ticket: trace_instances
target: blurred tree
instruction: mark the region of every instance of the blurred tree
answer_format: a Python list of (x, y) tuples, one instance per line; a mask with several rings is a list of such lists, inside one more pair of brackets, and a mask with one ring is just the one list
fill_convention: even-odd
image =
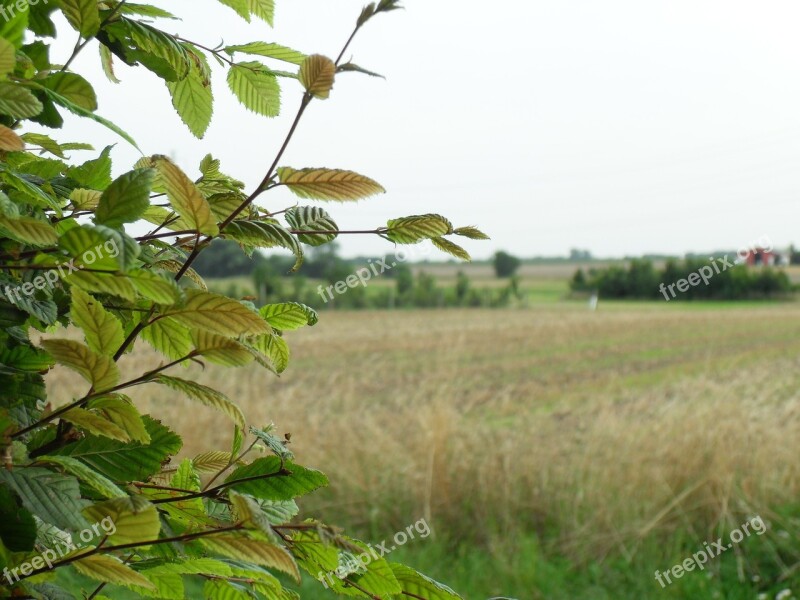
[(497, 277), (502, 278), (507, 278), (513, 276), (521, 265), (521, 260), (518, 258), (503, 251), (498, 251), (494, 257), (494, 266)]

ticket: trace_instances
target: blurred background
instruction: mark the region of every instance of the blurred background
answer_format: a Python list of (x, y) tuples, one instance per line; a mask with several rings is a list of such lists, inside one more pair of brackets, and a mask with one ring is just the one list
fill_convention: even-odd
[[(337, 245), (311, 252), (301, 272), (288, 276), (287, 256), (265, 253), (248, 260), (236, 245), (215, 244), (196, 266), (217, 291), (267, 302), (298, 299), (320, 310), (318, 326), (289, 334), (293, 365), (279, 380), (252, 369), (223, 379), (220, 370), (192, 368), (191, 377), (215, 386), (243, 405), (249, 420), (289, 432), (299, 461), (327, 472), (333, 485), (302, 503), (303, 510), (380, 543), (424, 518), (433, 533), (398, 547), (393, 556), (447, 583), (471, 600), (500, 596), (520, 599), (708, 598), (785, 600), (800, 594), (799, 486), (800, 253), (794, 249), (800, 190), (800, 6), (790, 1), (504, 2), (405, 0), (406, 9), (374, 20), (350, 49), (354, 63), (387, 76), (385, 80), (342, 73), (329, 100), (313, 104), (284, 160), (286, 166), (354, 169), (383, 183), (389, 194), (358, 205), (333, 208), (342, 229), (372, 229), (397, 216), (435, 212), (488, 232), (493, 241), (468, 243), (472, 264), (452, 262), (425, 245), (402, 261), (385, 241), (367, 236), (341, 237)], [(212, 147), (224, 170), (253, 186), (260, 181), (300, 102), (300, 86), (285, 85), (282, 117), (271, 121), (246, 113), (218, 80), (214, 121), (204, 141), (194, 140), (171, 109), (167, 89), (145, 70), (116, 67), (123, 85), (99, 85), (100, 113), (136, 135), (144, 153), (169, 153), (190, 174)], [(277, 42), (310, 53), (337, 54), (362, 6), (361, 0), (277, 2), (275, 31), (260, 21), (247, 26), (233, 11), (211, 0), (174, 0), (169, 8), (190, 18), (160, 27), (211, 47), (253, 41)], [(188, 441), (185, 456), (230, 439), (215, 414), (147, 390), (134, 397), (141, 406), (175, 406), (171, 423)], [(662, 588), (655, 576), (755, 517), (764, 519), (766, 534), (749, 536), (718, 558)], [(340, 293), (324, 291), (386, 256), (392, 268)], [(103, 146), (109, 135), (99, 126), (75, 119), (64, 132)], [(54, 399), (66, 400), (80, 385), (59, 369), (50, 376)], [(124, 366), (135, 374), (159, 359), (142, 345)], [(121, 143), (113, 151), (116, 173), (127, 171), (139, 156)], [(678, 285), (726, 258), (734, 265), (697, 284)], [(86, 52), (73, 68), (84, 73), (100, 73), (99, 59)], [(280, 189), (262, 200), (274, 211), (294, 204)], [(325, 600), (326, 593), (309, 584), (302, 597)], [(73, 41), (62, 40), (65, 57)]]

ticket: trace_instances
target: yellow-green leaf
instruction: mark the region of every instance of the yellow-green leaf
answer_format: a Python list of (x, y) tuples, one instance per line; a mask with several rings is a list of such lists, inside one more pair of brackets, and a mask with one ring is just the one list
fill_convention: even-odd
[(88, 38), (93, 36), (98, 32), (101, 23), (97, 0), (58, 0), (63, 12), (70, 24), (84, 37)]
[(12, 72), (16, 65), (16, 50), (13, 44), (4, 38), (0, 38), (0, 76), (4, 76)]
[(238, 341), (205, 331), (195, 329), (190, 332), (197, 353), (210, 362), (223, 366), (234, 367), (241, 367), (250, 364), (254, 359), (254, 355)]
[(60, 339), (42, 340), (41, 345), (54, 357), (57, 362), (75, 371), (91, 383), (94, 390), (100, 392), (111, 389), (119, 383), (119, 373), (116, 363), (109, 357), (92, 352), (88, 347), (74, 340)]
[(224, 394), (206, 386), (190, 381), (163, 375), (159, 375), (153, 380), (170, 388), (183, 393), (190, 398), (221, 412), (232, 419), (235, 424), (243, 430), (246, 426), (246, 420), (240, 408), (226, 397)]
[(278, 169), (280, 184), (286, 186), (296, 195), (302, 198), (320, 200), (353, 201), (366, 198), (386, 191), (381, 185), (369, 178), (351, 171), (328, 169), (309, 169), (297, 170), (286, 167)]
[(209, 204), (197, 187), (181, 169), (165, 156), (154, 157), (155, 164), (171, 205), (175, 210), (192, 228), (203, 234), (214, 236), (219, 235), (219, 230), (212, 214)]
[(124, 334), (121, 322), (101, 305), (99, 301), (74, 285), (71, 290), (72, 299), (71, 314), (71, 321), (83, 330), (87, 344), (92, 351), (112, 357), (124, 342)]
[(126, 443), (132, 441), (127, 432), (103, 416), (85, 409), (78, 408), (74, 408), (62, 415), (61, 418), (92, 434), (106, 437)]
[(55, 230), (49, 223), (35, 219), (31, 217), (21, 217), (13, 219), (0, 215), (0, 226), (10, 238), (16, 241), (42, 247), (55, 245), (58, 241), (58, 237)]
[(151, 439), (141, 415), (129, 398), (120, 394), (115, 394), (92, 400), (88, 407), (102, 414), (110, 421), (124, 431), (131, 440), (145, 444), (149, 444)]
[(217, 294), (196, 290), (187, 290), (187, 303), (181, 307), (172, 308), (167, 312), (163, 314), (191, 328), (198, 327), (212, 333), (229, 337), (237, 337), (241, 335), (256, 335), (270, 332), (271, 328), (258, 314), (240, 302)]
[(146, 542), (157, 539), (161, 528), (159, 514), (155, 506), (140, 496), (133, 496), (122, 498), (116, 498), (90, 506), (83, 510), (84, 515), (92, 522), (100, 523), (105, 519), (110, 519), (117, 529), (109, 535), (109, 544), (115, 545)]
[(278, 569), (292, 576), (296, 581), (300, 582), (300, 576), (298, 568), (292, 556), (283, 548), (267, 542), (246, 537), (242, 535), (226, 534), (206, 537), (201, 540), (202, 545), (213, 552), (232, 558), (258, 564), (265, 567)]
[(280, 112), (280, 88), (275, 75), (265, 66), (257, 61), (237, 63), (231, 67), (228, 74), (228, 84), (232, 92), (246, 108), (258, 114), (269, 117), (276, 117)]
[(110, 555), (97, 554), (72, 563), (75, 569), (80, 573), (94, 580), (106, 583), (127, 586), (137, 586), (156, 591), (156, 586), (143, 576), (126, 565), (119, 559)]

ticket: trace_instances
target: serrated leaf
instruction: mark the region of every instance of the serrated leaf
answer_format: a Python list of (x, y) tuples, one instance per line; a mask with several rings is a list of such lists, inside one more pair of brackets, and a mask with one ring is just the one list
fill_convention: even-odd
[(240, 220), (230, 223), (225, 229), (224, 238), (232, 239), (247, 247), (264, 249), (269, 248), (280, 247), (288, 249), (295, 255), (296, 261), (293, 269), (297, 270), (302, 264), (304, 255), (303, 250), (298, 241), (292, 234), (276, 222), (259, 222)]
[(9, 152), (22, 151), (25, 149), (25, 143), (14, 131), (5, 126), (0, 125), (0, 150)]
[(98, 191), (78, 188), (72, 191), (70, 195), (70, 198), (76, 211), (87, 210), (95, 210), (99, 204), (102, 194), (102, 193)]
[(190, 332), (189, 328), (169, 318), (162, 318), (147, 326), (141, 333), (141, 337), (157, 351), (174, 361), (181, 359), (189, 355), (193, 348)]
[(271, 332), (270, 327), (258, 314), (243, 304), (232, 299), (212, 293), (195, 290), (187, 290), (187, 302), (183, 307), (171, 309), (163, 314), (191, 328), (198, 327), (212, 333), (229, 337), (237, 337), (241, 335), (255, 335)]
[(271, 362), (278, 374), (284, 372), (288, 366), (290, 358), (290, 350), (288, 345), (284, 339), (274, 333), (271, 333), (246, 340), (246, 344), (268, 358)]
[(0, 480), (16, 492), (25, 507), (43, 521), (67, 530), (77, 530), (86, 528), (87, 524), (80, 511), (89, 503), (81, 498), (78, 481), (74, 477), (58, 474), (43, 468), (31, 467), (11, 471), (0, 468)]
[(197, 187), (179, 167), (166, 157), (154, 157), (155, 164), (171, 205), (180, 216), (189, 224), (190, 228), (207, 235), (215, 236), (220, 233), (211, 211), (210, 206)]
[(101, 413), (125, 432), (131, 440), (145, 444), (149, 444), (151, 440), (143, 419), (138, 411), (129, 398), (120, 394), (114, 394), (108, 396), (91, 400), (88, 407)]
[(192, 463), (195, 469), (200, 473), (216, 473), (226, 468), (229, 464), (232, 458), (232, 453), (220, 451), (211, 451), (199, 454), (192, 459)]
[(211, 73), (209, 66), (205, 58), (201, 53), (190, 48), (189, 55), (192, 60), (192, 66), (187, 76), (179, 81), (166, 83), (172, 98), (173, 106), (183, 121), (195, 137), (202, 140), (211, 122), (213, 114), (213, 96), (210, 77)]
[(157, 539), (161, 528), (159, 514), (155, 506), (140, 496), (126, 496), (94, 504), (84, 509), (83, 513), (91, 522), (100, 523), (110, 521), (114, 526), (114, 531), (109, 533), (108, 541), (110, 545), (141, 543)]
[(242, 535), (223, 534), (206, 537), (201, 540), (202, 545), (211, 551), (222, 555), (279, 570), (290, 575), (299, 583), (300, 575), (297, 565), (289, 552), (282, 547), (263, 541), (249, 538)]
[(4, 76), (12, 72), (16, 65), (16, 50), (13, 44), (5, 38), (0, 37), (0, 76)]
[(367, 75), (372, 77), (385, 79), (385, 77), (377, 73), (370, 71), (350, 62), (338, 66), (337, 72), (355, 72)]
[(270, 304), (266, 305), (260, 309), (260, 315), (274, 328), (284, 331), (296, 330), (307, 325), (312, 326), (318, 322), (318, 317), (317, 312), (305, 305), (298, 303), (288, 302), (286, 303)]
[(170, 306), (179, 302), (183, 296), (180, 288), (174, 278), (165, 277), (148, 270), (140, 270), (130, 273), (128, 276), (131, 283), (140, 295), (147, 299), (157, 303), (163, 306)]
[[(328, 485), (328, 478), (319, 471), (302, 467), (289, 462), (283, 462), (277, 457), (272, 456), (255, 460), (253, 463), (238, 468), (226, 478), (226, 484), (232, 484), (229, 489), (234, 489), (240, 493), (249, 495), (259, 499), (273, 501), (287, 501), (310, 493), (317, 489)], [(268, 476), (280, 472), (282, 467), (290, 471), (292, 475)], [(245, 481), (239, 484), (232, 483), (241, 480), (247, 480), (263, 475), (263, 479)]]
[(258, 114), (269, 117), (277, 117), (280, 112), (280, 89), (275, 75), (261, 63), (255, 62), (244, 62), (233, 65), (230, 69), (228, 75), (228, 84), (232, 92), (247, 109)]
[(327, 212), (321, 208), (308, 206), (290, 208), (285, 214), (286, 220), (294, 231), (315, 232), (325, 232), (312, 234), (304, 233), (298, 234), (298, 238), (301, 242), (315, 247), (329, 243), (338, 237), (338, 226)]
[(274, 26), (274, 0), (248, 0), (250, 12), (259, 18), (267, 22), (270, 26)]
[(285, 185), (297, 196), (308, 199), (346, 201), (352, 201), (366, 198), (381, 193), (385, 193), (385, 189), (376, 182), (364, 176), (351, 171), (328, 169), (309, 169), (297, 170), (287, 167), (283, 167), (278, 170), (280, 185)]
[(74, 73), (64, 72), (58, 72), (42, 79), (38, 81), (41, 85), (85, 110), (93, 112), (98, 108), (96, 93), (89, 82), (81, 76)]
[(307, 57), (303, 62), (300, 68), (299, 77), (301, 83), (310, 95), (320, 99), (327, 99), (333, 87), (336, 73), (336, 65), (331, 59), (323, 55), (315, 54)]
[(102, 274), (84, 271), (71, 274), (64, 278), (70, 285), (80, 287), (83, 291), (112, 295), (131, 302), (136, 300), (136, 292), (128, 277), (122, 275)]
[(452, 225), (450, 221), (438, 215), (427, 214), (390, 220), (387, 225), (386, 236), (392, 241), (399, 244), (415, 244), (428, 239), (437, 238), (452, 232)]
[(95, 222), (109, 227), (118, 228), (124, 224), (136, 222), (150, 205), (150, 194), (155, 178), (155, 169), (138, 169), (118, 177), (102, 194), (95, 215)]
[(156, 587), (144, 576), (130, 568), (117, 558), (110, 555), (97, 554), (71, 563), (80, 574), (100, 582), (126, 586), (137, 586), (155, 591)]
[(20, 501), (12, 491), (7, 486), (0, 486), (0, 540), (5, 548), (12, 552), (32, 552), (37, 538), (37, 527), (36, 522), (31, 512), (22, 506)]
[(100, 17), (98, 7), (96, 0), (59, 0), (59, 3), (65, 16), (72, 27), (78, 31), (83, 37), (88, 38), (94, 36), (98, 31), (100, 27)]
[(67, 421), (89, 433), (124, 442), (130, 442), (131, 438), (125, 431), (103, 416), (81, 408), (74, 408), (65, 413), (60, 417), (64, 420)]
[(229, 417), (239, 428), (246, 428), (246, 420), (240, 408), (226, 397), (224, 394), (206, 386), (190, 381), (163, 375), (159, 375), (153, 380), (172, 389), (183, 393), (188, 397), (214, 409)]
[(462, 600), (462, 597), (446, 586), (431, 579), (404, 565), (397, 563), (388, 563), (395, 577), (401, 588), (404, 595), (413, 597), (424, 598), (427, 600)]
[(253, 42), (248, 44), (228, 46), (224, 48), (224, 51), (232, 55), (237, 52), (265, 57), (286, 62), (291, 64), (300, 65), (305, 61), (306, 55), (290, 48), (275, 43), (259, 42)]
[(117, 441), (90, 435), (77, 442), (49, 454), (52, 455), (69, 456), (80, 460), (115, 482), (144, 481), (161, 470), (162, 463), (169, 457), (178, 453), (182, 444), (181, 439), (170, 430), (151, 418), (144, 416), (143, 418), (150, 440), (147, 444), (136, 442), (125, 444)]
[(471, 256), (465, 249), (447, 239), (442, 237), (430, 238), (434, 246), (441, 251), (449, 254), (455, 257), (468, 262), (471, 261)]
[(67, 456), (45, 456), (38, 459), (40, 462), (51, 463), (59, 466), (65, 470), (69, 474), (73, 475), (106, 498), (110, 498), (127, 497), (127, 494), (120, 488), (108, 479), (78, 460)]
[(41, 342), (42, 347), (54, 357), (57, 362), (78, 373), (91, 384), (95, 392), (101, 392), (115, 387), (119, 382), (119, 371), (116, 364), (110, 357), (97, 354), (93, 352), (87, 347), (76, 341), (64, 339), (50, 339)]
[(23, 119), (33, 117), (41, 113), (44, 107), (42, 103), (26, 88), (12, 83), (0, 82), (0, 114), (4, 114), (16, 119)]
[(77, 287), (73, 287), (71, 291), (72, 299), (71, 318), (72, 322), (84, 331), (87, 344), (92, 351), (112, 357), (122, 345), (125, 338), (121, 322), (103, 307), (100, 302)]
[(248, 22), (250, 22), (250, 17), (249, 0), (219, 0), (220, 3), (231, 8), (240, 16)]
[(217, 365), (232, 367), (243, 367), (254, 361), (254, 355), (242, 344), (235, 340), (200, 330), (191, 330), (191, 336), (196, 352), (206, 360)]
[(258, 429), (254, 427), (250, 427), (250, 433), (259, 439), (270, 451), (283, 460), (290, 460), (294, 459), (294, 454), (286, 447), (286, 442), (271, 433), (272, 425), (271, 427), (264, 430)]
[(58, 242), (58, 237), (55, 230), (49, 223), (30, 217), (20, 217), (13, 219), (4, 216), (0, 216), (0, 226), (5, 232), (7, 236), (16, 241), (36, 246), (43, 247), (52, 246)]
[(475, 240), (487, 240), (491, 239), (488, 235), (484, 233), (480, 230), (472, 226), (467, 227), (462, 227), (454, 230), (454, 234), (469, 238)]

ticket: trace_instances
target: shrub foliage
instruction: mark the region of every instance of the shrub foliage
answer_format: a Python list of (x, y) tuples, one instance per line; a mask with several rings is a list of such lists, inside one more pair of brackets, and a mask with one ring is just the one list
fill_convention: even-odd
[[(0, 39), (0, 265), (1, 284), (0, 417), (5, 468), (0, 469), (0, 591), (3, 596), (51, 598), (135, 596), (161, 598), (197, 597), (199, 587), (207, 598), (297, 598), (290, 581), (339, 570), (334, 591), (351, 596), (440, 600), (458, 597), (451, 590), (406, 567), (376, 558), (363, 571), (341, 572), (347, 558), (364, 552), (364, 544), (319, 521), (298, 519), (297, 499), (328, 484), (324, 474), (296, 463), (286, 441), (269, 428), (249, 425), (237, 404), (220, 392), (180, 376), (175, 369), (192, 361), (227, 369), (254, 365), (280, 374), (288, 367), (289, 349), (283, 333), (316, 324), (317, 314), (305, 305), (289, 302), (260, 307), (208, 291), (191, 265), (214, 239), (232, 240), (251, 253), (263, 248), (284, 248), (295, 254), (294, 268), (302, 263), (304, 246), (330, 243), (342, 233), (330, 215), (319, 207), (299, 206), (272, 212), (257, 203), (282, 186), (304, 200), (353, 201), (384, 192), (375, 180), (348, 170), (283, 166), (280, 159), (310, 104), (328, 98), (339, 74), (363, 69), (342, 60), (355, 34), (376, 15), (398, 9), (397, 0), (381, 0), (365, 7), (338, 60), (260, 41), (214, 48), (171, 34), (154, 24), (175, 16), (160, 7), (114, 0), (64, 0), (26, 3), (3, 0)], [(164, 155), (146, 156), (113, 178), (111, 146), (97, 153), (87, 143), (57, 141), (36, 125), (58, 130), (69, 113), (104, 124), (111, 137), (136, 145), (135, 136), (97, 113), (97, 98), (90, 81), (71, 69), (76, 55), (97, 47), (106, 75), (115, 82), (114, 64), (140, 65), (165, 82), (178, 115), (194, 135), (202, 138), (212, 119), (211, 67), (226, 69), (229, 89), (248, 110), (272, 118), (281, 110), (281, 87), (299, 90), (297, 118), (258, 187), (249, 192), (209, 154), (194, 178)], [(183, 440), (153, 415), (142, 415), (126, 394), (132, 387), (160, 385), (166, 396), (181, 395), (218, 411), (234, 432), (232, 446), (177, 461)], [(436, 246), (464, 259), (467, 255), (450, 237), (483, 238), (474, 228), (455, 229), (444, 216), (424, 215), (391, 219), (373, 232), (400, 245), (432, 240)], [(60, 408), (48, 403), (44, 375), (58, 364), (86, 379), (86, 392)], [(119, 368), (137, 344), (150, 346), (164, 357), (150, 369), (128, 380)], [(273, 0), (219, 0), (247, 20), (257, 18), (273, 24)], [(51, 41), (59, 33), (79, 38), (70, 57), (51, 57)], [(149, 233), (136, 238), (129, 232), (143, 223), (153, 224)], [(66, 325), (79, 329), (81, 337), (63, 332)], [(88, 151), (88, 161), (71, 158)]]

